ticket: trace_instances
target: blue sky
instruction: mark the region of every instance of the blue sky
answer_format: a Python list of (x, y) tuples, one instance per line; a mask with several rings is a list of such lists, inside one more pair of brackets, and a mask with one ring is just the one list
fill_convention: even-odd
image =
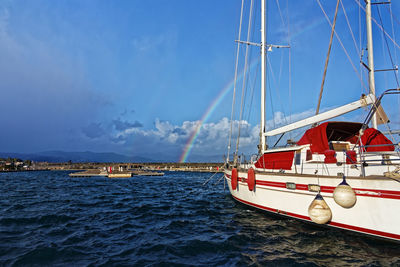
[[(109, 152), (150, 157), (156, 159), (178, 160), (198, 121), (221, 90), (233, 79), (235, 54), (241, 0), (223, 0), (219, 1), (169, 0), (130, 1), (74, 0), (38, 0), (32, 1), (0, 0), (0, 91), (2, 95), (0, 109), (0, 150), (6, 152), (37, 152), (51, 150)], [(291, 50), (291, 90), (289, 94), (288, 69), (288, 49), (276, 49), (269, 55), (274, 72), (268, 72), (270, 94), (267, 98), (269, 125), (274, 117), (277, 125), (283, 123), (283, 116), (293, 114), (293, 119), (303, 117), (315, 109), (329, 37), (330, 29), (316, 1), (285, 1), (279, 1), (283, 19), (283, 23), (275, 1), (269, 1), (269, 23), (268, 38), (272, 43), (287, 44), (289, 30)], [(362, 92), (359, 80), (335, 38), (322, 105), (324, 109), (357, 100)], [(216, 108), (204, 125), (194, 145), (189, 160), (205, 160), (208, 155), (216, 156), (226, 153), (226, 137), (229, 124), (231, 92)], [(248, 153), (256, 150), (259, 96), (256, 89), (252, 103), (256, 110), (245, 114), (246, 124), (242, 143)], [(345, 17), (340, 9), (337, 29), (357, 69), (359, 69), (359, 59), (347, 27)], [(358, 39), (358, 7), (355, 1), (345, 0), (344, 5), (355, 35)], [(374, 51), (382, 55), (376, 59), (377, 68), (387, 68), (388, 55), (382, 48), (385, 44), (377, 40)], [(396, 87), (391, 73), (377, 76), (378, 92), (382, 92), (384, 87)], [(322, 3), (331, 19), (334, 13), (335, 1), (323, 0)], [(380, 6), (388, 33), (392, 34), (388, 9)], [(399, 115), (397, 99), (386, 112)], [(398, 62), (400, 50), (395, 51), (393, 44), (389, 43), (394, 60)], [(400, 14), (400, 4), (394, 1), (392, 5), (392, 14)], [(400, 36), (398, 17), (394, 19), (395, 36)], [(259, 40), (259, 23), (256, 22), (254, 33), (255, 41)], [(256, 60), (259, 51), (255, 48), (251, 54), (251, 60)], [(374, 31), (380, 37), (380, 31), (374, 26)], [(379, 20), (374, 6), (374, 17)], [(258, 70), (256, 61), (253, 74)]]

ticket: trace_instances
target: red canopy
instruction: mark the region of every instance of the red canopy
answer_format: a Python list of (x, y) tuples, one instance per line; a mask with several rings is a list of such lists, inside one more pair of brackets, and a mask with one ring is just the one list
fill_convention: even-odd
[(314, 153), (322, 153), (326, 150), (329, 150), (329, 146), (327, 137), (326, 132), (326, 130), (328, 123), (324, 123), (316, 127), (310, 129), (306, 131), (302, 138), (296, 143), (299, 145), (311, 144), (310, 148), (313, 154)]
[[(370, 146), (372, 147), (367, 147), (364, 149), (368, 152), (377, 151), (394, 151), (394, 147), (392, 142), (387, 138), (379, 131), (373, 128), (370, 128), (366, 129), (362, 137), (361, 138), (361, 142), (363, 146)], [(376, 147), (373, 145), (386, 145), (384, 144), (388, 144), (388, 146), (376, 146)]]
[(262, 157), (261, 156), (255, 164), (255, 168), (275, 169), (291, 170), (292, 162), (293, 164), (294, 152), (296, 151), (292, 150), (294, 151), (285, 151), (269, 153), (264, 153)]
[[(329, 141), (347, 141), (354, 144), (357, 143), (359, 131), (362, 127), (362, 123), (344, 122), (326, 122), (306, 131), (302, 138), (296, 144), (301, 145), (310, 144), (311, 153), (324, 153), (324, 151), (329, 150)], [(390, 146), (372, 147), (367, 148), (366, 151), (393, 151), (394, 147), (391, 141), (386, 138), (381, 132), (373, 128), (367, 128), (361, 138), (361, 141), (364, 146), (369, 145), (382, 145), (387, 144)]]

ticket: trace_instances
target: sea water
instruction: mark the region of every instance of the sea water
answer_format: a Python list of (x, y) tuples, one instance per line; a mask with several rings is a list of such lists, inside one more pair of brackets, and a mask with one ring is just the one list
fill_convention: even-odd
[(175, 266), (330, 266), (341, 265), (364, 266), (400, 266), (400, 249), (398, 244), (382, 242), (341, 231), (317, 227), (293, 220), (272, 216), (237, 203), (231, 198), (222, 180), (218, 181), (222, 174), (216, 175), (207, 185), (202, 184), (210, 177), (210, 173), (168, 172), (159, 177), (146, 177), (138, 176), (127, 179), (91, 178), (70, 178), (67, 171), (43, 171), (37, 172), (0, 173), (0, 266), (15, 265), (101, 266), (118, 265), (156, 266), (160, 265)]

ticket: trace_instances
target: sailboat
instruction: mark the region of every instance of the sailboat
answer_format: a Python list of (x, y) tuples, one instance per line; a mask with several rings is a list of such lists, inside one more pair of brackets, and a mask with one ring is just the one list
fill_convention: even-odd
[[(318, 225), (346, 230), (387, 240), (400, 241), (400, 162), (399, 145), (394, 143), (377, 129), (379, 122), (386, 122), (381, 105), (383, 97), (400, 93), (400, 88), (388, 89), (379, 96), (375, 96), (374, 62), (371, 20), (371, 0), (365, 0), (368, 60), (369, 93), (350, 103), (275, 129), (266, 131), (265, 102), (266, 80), (266, 54), (272, 45), (266, 44), (266, 0), (261, 0), (261, 43), (254, 44), (261, 48), (261, 97), (260, 140), (258, 144), (258, 154), (249, 162), (242, 162), (236, 153), (231, 161), (228, 153), (225, 164), (224, 175), (233, 199), (244, 204), (268, 212)], [(283, 136), (285, 133), (307, 127), (302, 137), (296, 142), (290, 142), (284, 147), (267, 147), (267, 138), (274, 136)], [(361, 108), (368, 108), (368, 114), (362, 122), (332, 121), (331, 119)], [(239, 44), (254, 45), (248, 41), (236, 40)]]

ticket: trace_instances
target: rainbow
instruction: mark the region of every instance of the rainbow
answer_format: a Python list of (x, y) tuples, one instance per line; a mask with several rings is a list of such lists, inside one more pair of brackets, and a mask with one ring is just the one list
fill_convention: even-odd
[[(179, 162), (181, 163), (185, 163), (191, 151), (204, 123), (208, 120), (211, 115), (216, 108), (222, 101), (228, 93), (229, 91), (233, 89), (234, 79), (228, 83), (219, 93), (216, 98), (212, 101), (201, 118), (197, 123), (195, 128), (192, 132), (188, 140), (180, 157)], [(249, 66), (249, 72), (261, 59), (257, 58), (251, 62)], [(238, 75), (237, 80), (240, 80), (244, 74), (244, 70)]]
[[(184, 148), (179, 160), (180, 163), (184, 163), (187, 159), (201, 130), (201, 128), (211, 115), (216, 108), (221, 102), (225, 97), (230, 90), (233, 89), (234, 79), (228, 83), (219, 93), (215, 99), (210, 104), (201, 118), (198, 122), (194, 130), (191, 134)], [(307, 26), (300, 31), (290, 36), (292, 40), (305, 33), (306, 32), (310, 31), (315, 28), (324, 23), (325, 17), (315, 21)], [(257, 58), (250, 63), (249, 70), (251, 70), (261, 59)], [(240, 80), (244, 74), (243, 70), (238, 76), (237, 80)], [(351, 8), (350, 11), (352, 11), (356, 8)]]

